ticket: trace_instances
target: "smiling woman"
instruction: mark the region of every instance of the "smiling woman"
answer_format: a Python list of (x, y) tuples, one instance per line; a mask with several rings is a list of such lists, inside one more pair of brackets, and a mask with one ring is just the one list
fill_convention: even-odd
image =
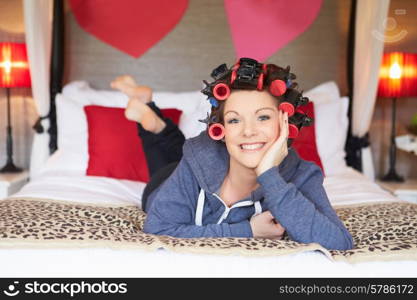
[(283, 120), (287, 121), (287, 114), (283, 115), (282, 111), (278, 110), (278, 101), (266, 91), (242, 91), (233, 92), (226, 102), (225, 107), (224, 119), (225, 125), (225, 140), (226, 146), (230, 155), (230, 165), (235, 164), (254, 169), (258, 166), (265, 153), (277, 139), (280, 132), (284, 127)]
[[(296, 90), (295, 75), (289, 72), (289, 66), (285, 69), (272, 64), (267, 65), (248, 58), (243, 58), (230, 69), (224, 64), (212, 71), (213, 83), (207, 83), (202, 92), (207, 95), (212, 107), (210, 115), (204, 120), (208, 128), (198, 136), (185, 141), (179, 129), (163, 115), (151, 100), (152, 94), (149, 89), (132, 84), (132, 80), (125, 80), (133, 85), (128, 88), (122, 84), (115, 85), (131, 98), (126, 110), (126, 116), (132, 117), (133, 106), (137, 108), (137, 121), (149, 165), (154, 171), (144, 193), (142, 208), (148, 213), (143, 230), (148, 233), (186, 238), (201, 237), (236, 237), (278, 239), (286, 237), (301, 243), (318, 243), (329, 249), (350, 249), (353, 245), (352, 238), (332, 208), (322, 185), (323, 177), (321, 169), (313, 163), (300, 159), (295, 150), (289, 147), (301, 127), (309, 124), (309, 117), (298, 110), (298, 106), (307, 104), (309, 100)], [(158, 128), (147, 130), (145, 124), (149, 118), (160, 124)]]

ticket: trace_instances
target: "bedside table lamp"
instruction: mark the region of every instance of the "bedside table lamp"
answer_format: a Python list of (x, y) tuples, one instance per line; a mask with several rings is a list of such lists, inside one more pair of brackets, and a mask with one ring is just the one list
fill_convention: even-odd
[(0, 87), (6, 88), (7, 102), (7, 126), (6, 130), (7, 134), (6, 146), (7, 154), (7, 161), (5, 166), (0, 169), (0, 173), (13, 173), (23, 171), (14, 165), (13, 158), (13, 147), (10, 105), (10, 88), (17, 87), (30, 87), (31, 84), (25, 44), (21, 43), (0, 43)]
[(396, 98), (417, 96), (417, 54), (394, 52), (390, 53), (385, 53), (383, 56), (382, 65), (380, 71), (378, 91), (378, 97), (392, 98), (392, 118), (391, 137), (390, 154), (389, 158), (390, 164), (388, 173), (380, 180), (389, 181), (401, 182), (405, 180), (402, 177), (398, 175), (395, 169), (396, 153), (395, 135), (397, 130), (395, 129), (396, 123)]

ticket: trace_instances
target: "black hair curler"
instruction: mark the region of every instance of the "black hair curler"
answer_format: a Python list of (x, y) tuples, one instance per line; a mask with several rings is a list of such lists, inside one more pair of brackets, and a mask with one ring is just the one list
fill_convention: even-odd
[(287, 143), (287, 147), (290, 148), (294, 140), (298, 136), (299, 132), (303, 126), (309, 126), (313, 123), (313, 119), (309, 117), (303, 112), (299, 110), (296, 110), (295, 114), (290, 118), (289, 119), (289, 133)]
[(275, 96), (280, 96), (284, 94), (289, 87), (293, 87), (292, 80), (296, 78), (295, 74), (291, 73), (290, 72), (290, 66), (287, 66), (285, 69), (277, 66), (269, 71), (271, 72), (270, 76), (269, 84), (270, 88), (269, 89), (270, 93)]
[(302, 92), (300, 92), (294, 89), (287, 89), (287, 91), (284, 95), (284, 101), (286, 101), (292, 103), (295, 107), (305, 105), (309, 102), (309, 98), (307, 97), (303, 97)]
[(255, 60), (250, 58), (241, 58), (238, 63), (233, 66), (232, 70), (231, 83), (231, 87), (235, 89), (246, 89), (253, 90), (255, 89), (262, 90), (263, 86), (264, 76), (264, 69), (263, 64), (259, 63)]
[(311, 117), (307, 116), (307, 114), (300, 110), (296, 110), (296, 111), (293, 116), (289, 118), (288, 123), (289, 121), (289, 126), (292, 125), (291, 128), (292, 128), (289, 133), (289, 138), (296, 138), (300, 129), (305, 126), (309, 126), (312, 124), (313, 120)]
[(226, 76), (229, 72), (229, 71), (226, 64), (224, 63), (223, 63), (213, 70), (210, 76), (215, 80), (219, 80)]
[(309, 101), (308, 97), (304, 97), (303, 98), (302, 93), (294, 89), (290, 88), (286, 90), (286, 91), (279, 106), (279, 110), (280, 109), (287, 112), (289, 117), (291, 117), (295, 112), (296, 107), (304, 105), (306, 105)]
[(227, 77), (230, 71), (225, 63), (223, 63), (213, 70), (210, 76), (215, 80), (213, 83), (209, 83), (205, 80), (203, 80), (205, 87), (200, 91), (204, 94), (208, 96), (208, 98), (214, 97), (218, 100), (225, 100), (230, 94), (230, 89), (225, 78)]

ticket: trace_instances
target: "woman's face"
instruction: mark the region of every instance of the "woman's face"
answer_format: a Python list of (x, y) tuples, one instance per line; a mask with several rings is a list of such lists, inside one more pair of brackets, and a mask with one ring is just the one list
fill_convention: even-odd
[(231, 93), (225, 104), (224, 111), (225, 143), (230, 155), (231, 163), (237, 163), (247, 168), (256, 168), (267, 150), (277, 139), (279, 135), (279, 126), (277, 102), (267, 91), (245, 91), (239, 90)]

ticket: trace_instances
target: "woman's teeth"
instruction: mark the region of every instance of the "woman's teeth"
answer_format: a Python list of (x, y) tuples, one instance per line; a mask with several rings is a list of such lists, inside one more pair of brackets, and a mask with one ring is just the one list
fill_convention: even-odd
[(255, 144), (241, 144), (240, 147), (242, 150), (257, 150), (263, 147), (265, 143), (257, 143)]

